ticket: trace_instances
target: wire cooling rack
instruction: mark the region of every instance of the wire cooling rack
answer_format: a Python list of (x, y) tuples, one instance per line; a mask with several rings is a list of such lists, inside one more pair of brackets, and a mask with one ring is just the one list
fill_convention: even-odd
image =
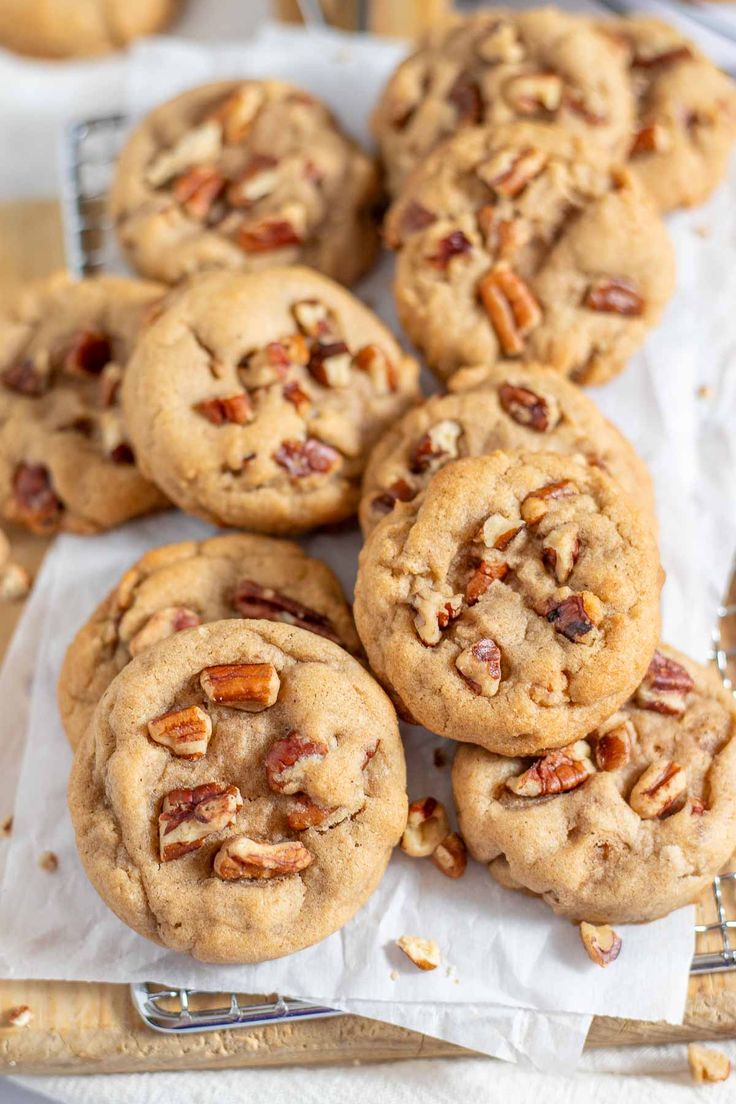
[[(62, 206), (68, 268), (78, 277), (103, 272), (126, 272), (126, 267), (116, 243), (106, 202), (114, 166), (127, 123), (124, 116), (116, 114), (75, 123), (67, 129), (63, 149)], [(281, 997), (265, 998), (154, 986), (145, 982), (131, 985), (132, 1002), (144, 1022), (155, 1031), (171, 1034), (184, 1034), (236, 1028), (255, 1028), (272, 1024), (338, 1016), (340, 1011), (305, 1001)], [(715, 877), (712, 887), (712, 901), (702, 905), (703, 922), (696, 925), (697, 949), (691, 968), (693, 975), (736, 970), (736, 946), (731, 944), (731, 932), (736, 945), (736, 871)], [(736, 677), (736, 648), (728, 642), (736, 640), (736, 582), (724, 606), (719, 609), (714, 631), (712, 657), (726, 686), (732, 690)]]

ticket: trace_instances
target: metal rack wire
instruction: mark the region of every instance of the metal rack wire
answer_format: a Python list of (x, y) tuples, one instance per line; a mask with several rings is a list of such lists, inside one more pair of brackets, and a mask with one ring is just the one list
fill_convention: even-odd
[[(121, 146), (127, 120), (120, 114), (80, 121), (67, 129), (63, 153), (62, 203), (68, 268), (80, 277), (104, 271), (126, 271), (126, 267), (117, 246), (106, 202), (115, 160)], [(338, 1010), (290, 998), (254, 998), (234, 993), (216, 994), (180, 988), (163, 988), (140, 982), (131, 986), (132, 1002), (144, 1022), (155, 1031), (172, 1034), (184, 1034), (236, 1028), (254, 1028), (272, 1024), (342, 1015)], [(736, 970), (736, 946), (731, 945), (731, 933), (736, 933), (736, 871), (722, 874), (713, 880), (713, 919), (696, 925), (698, 948), (690, 968), (693, 975)], [(720, 608), (714, 633), (712, 657), (727, 688), (732, 689), (736, 671), (736, 648), (726, 644), (728, 638), (736, 640), (736, 586), (726, 605)]]

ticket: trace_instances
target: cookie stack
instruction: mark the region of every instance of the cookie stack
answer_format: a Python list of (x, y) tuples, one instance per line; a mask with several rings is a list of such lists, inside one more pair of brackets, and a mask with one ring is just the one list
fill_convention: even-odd
[[(153, 550), (122, 577), (69, 648), (58, 687), (62, 719), (76, 753), (69, 794), (80, 854), (91, 881), (116, 914), (146, 937), (210, 962), (252, 962), (291, 953), (337, 931), (373, 892), (399, 839), (453, 878), (463, 873), (467, 848), (504, 885), (542, 895), (558, 913), (581, 921), (592, 956), (610, 962), (621, 944), (589, 924), (651, 919), (694, 897), (736, 846), (736, 707), (712, 674), (660, 643), (659, 594), (662, 582), (651, 480), (635, 450), (576, 384), (611, 379), (658, 321), (674, 285), (674, 260), (660, 212), (704, 197), (720, 177), (736, 131), (734, 87), (674, 31), (650, 20), (593, 21), (549, 10), (457, 18), (436, 31), (391, 77), (373, 118), (393, 199), (384, 224), (384, 239), (397, 253), (395, 294), (401, 322), (447, 390), (420, 403), (417, 363), (369, 308), (344, 287), (366, 272), (378, 250), (376, 167), (312, 95), (277, 81), (231, 81), (192, 90), (154, 111), (135, 131), (121, 155), (111, 200), (117, 233), (132, 265), (151, 281), (54, 279), (27, 292), (0, 327), (6, 344), (0, 392), (0, 502), (4, 515), (41, 532), (102, 530), (168, 503), (238, 533)], [(461, 745), (453, 774), (461, 839), (431, 796), (407, 806), (405, 769), (396, 715)], [(283, 537), (348, 519), (358, 511), (364, 536), (355, 597), (356, 626), (333, 573)]]

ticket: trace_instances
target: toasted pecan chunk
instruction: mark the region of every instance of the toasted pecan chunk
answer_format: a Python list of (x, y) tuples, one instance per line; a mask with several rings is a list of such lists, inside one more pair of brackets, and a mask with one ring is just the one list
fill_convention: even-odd
[(235, 663), (237, 664), (217, 665), (206, 668), (200, 673), (200, 683), (209, 700), (215, 704), (252, 712), (256, 712), (268, 708), (276, 702), (280, 686), (280, 679), (275, 667), (269, 663)]
[(217, 782), (207, 782), (191, 789), (183, 788), (170, 791), (163, 799), (159, 822), (160, 857), (163, 862), (172, 861), (201, 848), (209, 837), (235, 823), (238, 811), (243, 804), (240, 792), (236, 786)]
[(243, 879), (268, 879), (296, 874), (307, 868), (312, 863), (314, 856), (301, 842), (291, 840), (275, 843), (252, 839), (246, 836), (241, 836), (226, 842), (217, 853), (214, 862), (214, 871), (217, 876), (226, 881)]
[(519, 356), (526, 347), (525, 337), (542, 321), (541, 307), (529, 287), (519, 275), (504, 265), (498, 265), (481, 278), (478, 285), (478, 292), (504, 353), (510, 356)]
[(247, 424), (253, 417), (253, 408), (249, 396), (244, 391), (230, 396), (213, 398), (196, 403), (193, 407), (194, 411), (201, 415), (214, 425), (219, 426), (227, 423), (241, 425)]
[(177, 757), (193, 761), (203, 758), (207, 751), (213, 728), (211, 718), (201, 707), (193, 705), (184, 708), (168, 712), (148, 722), (148, 733), (154, 741), (166, 747)]

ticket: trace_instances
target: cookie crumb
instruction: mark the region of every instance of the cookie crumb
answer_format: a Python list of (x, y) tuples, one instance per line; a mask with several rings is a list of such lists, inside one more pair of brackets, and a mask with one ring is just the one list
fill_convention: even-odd
[(5, 1019), (10, 1026), (21, 1028), (28, 1026), (33, 1018), (33, 1013), (28, 1005), (21, 1005), (10, 1008), (7, 1012)]
[(445, 749), (441, 747), (434, 748), (433, 757), (433, 762), (436, 769), (443, 769), (447, 764), (447, 755)]
[(396, 939), (396, 944), (419, 969), (425, 971), (434, 970), (440, 965), (441, 959), (440, 950), (436, 941), (418, 936), (404, 935)]
[(396, 969), (392, 969), (389, 976), (390, 980), (394, 981), (398, 980), (399, 976), (400, 976), (398, 971)]
[(704, 1046), (697, 1043), (691, 1043), (688, 1047), (687, 1056), (692, 1078), (697, 1084), (722, 1082), (728, 1079), (731, 1073), (731, 1061), (725, 1053), (717, 1049)]
[(13, 816), (9, 815), (0, 822), (0, 836), (4, 837), (8, 837), (12, 834), (13, 822)]
[(709, 399), (713, 397), (714, 392), (712, 386), (705, 384), (701, 384), (696, 390), (696, 394), (698, 398), (703, 399)]
[(699, 237), (703, 239), (707, 239), (711, 234), (711, 229), (709, 226), (702, 224), (694, 227), (694, 233)]
[(51, 851), (46, 851), (39, 857), (39, 864), (40, 868), (49, 873), (53, 873), (58, 869), (59, 861), (55, 853)]

